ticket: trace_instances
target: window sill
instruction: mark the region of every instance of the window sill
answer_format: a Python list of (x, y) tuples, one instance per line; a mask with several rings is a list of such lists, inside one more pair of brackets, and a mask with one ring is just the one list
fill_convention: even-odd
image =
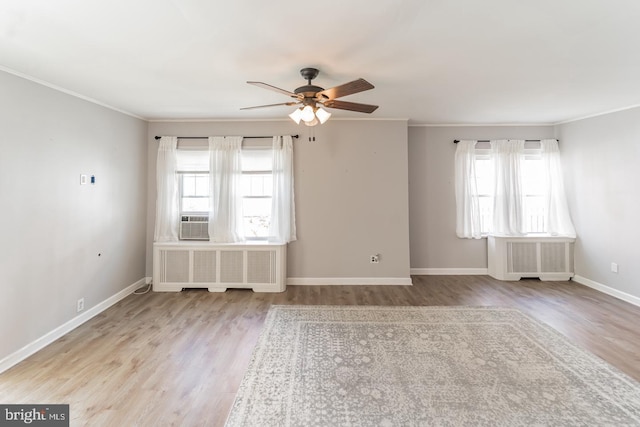
[(169, 244), (173, 245), (196, 246), (257, 246), (282, 245), (287, 244), (284, 242), (279, 242), (264, 240), (248, 240), (237, 242), (227, 243), (217, 242), (213, 242), (206, 240), (177, 240), (179, 241), (167, 242), (154, 242), (154, 244)]

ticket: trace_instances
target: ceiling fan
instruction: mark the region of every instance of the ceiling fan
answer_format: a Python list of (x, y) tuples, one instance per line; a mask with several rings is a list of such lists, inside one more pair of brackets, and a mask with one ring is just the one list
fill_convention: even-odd
[(365, 113), (373, 113), (379, 106), (338, 100), (338, 98), (375, 88), (372, 84), (361, 78), (332, 88), (326, 89), (311, 84), (312, 80), (318, 76), (319, 70), (315, 68), (304, 68), (299, 71), (303, 78), (307, 80), (307, 84), (297, 88), (292, 92), (262, 82), (252, 81), (246, 83), (281, 93), (295, 99), (295, 101), (241, 108), (243, 110), (280, 106), (287, 106), (302, 105), (289, 115), (298, 125), (301, 121), (308, 126), (314, 126), (320, 123), (325, 123), (332, 114), (320, 107), (339, 109)]

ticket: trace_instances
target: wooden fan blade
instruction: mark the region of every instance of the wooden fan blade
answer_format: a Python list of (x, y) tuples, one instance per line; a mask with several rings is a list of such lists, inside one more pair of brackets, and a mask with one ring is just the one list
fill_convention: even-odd
[(298, 96), (294, 93), (274, 86), (261, 82), (251, 81), (247, 81), (247, 83), (255, 86), (274, 91), (278, 92), (291, 97), (294, 98), (298, 98)]
[(372, 84), (361, 78), (351, 82), (321, 91), (316, 96), (319, 100), (326, 99), (332, 100), (338, 98), (353, 94), (372, 89), (375, 87)]
[(300, 104), (300, 102), (284, 102), (286, 103), (281, 103), (264, 105), (248, 107), (240, 108), (242, 110), (247, 110), (254, 109), (271, 107), (278, 106), (292, 106)]
[(339, 109), (347, 110), (365, 113), (371, 113), (376, 110), (379, 106), (366, 104), (349, 102), (336, 100), (328, 100), (323, 103), (324, 107)]

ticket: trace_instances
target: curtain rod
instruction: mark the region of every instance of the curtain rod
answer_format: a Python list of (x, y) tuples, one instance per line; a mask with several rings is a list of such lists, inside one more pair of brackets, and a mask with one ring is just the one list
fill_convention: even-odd
[[(539, 142), (542, 140), (537, 139), (535, 140), (525, 140), (525, 142)], [(492, 140), (477, 140), (477, 142), (489, 142)], [(460, 142), (460, 140), (459, 140), (455, 139), (457, 140), (452, 141), (456, 144)], [(557, 140), (558, 142), (560, 141), (558, 140)]]
[[(189, 136), (179, 136), (176, 138), (181, 139), (206, 139), (209, 137)], [(258, 139), (271, 138), (274, 136), (243, 136), (243, 138), (248, 139)], [(294, 138), (298, 139), (300, 135), (291, 135), (292, 138)], [(161, 139), (161, 136), (155, 136), (154, 138), (157, 140)]]

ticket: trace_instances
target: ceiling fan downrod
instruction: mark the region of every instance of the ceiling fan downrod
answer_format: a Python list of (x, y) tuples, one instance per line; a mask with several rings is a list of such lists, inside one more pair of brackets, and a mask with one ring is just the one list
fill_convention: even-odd
[(319, 73), (318, 69), (307, 67), (309, 68), (304, 68), (300, 70), (300, 73), (302, 77), (308, 81), (308, 85), (311, 85), (311, 81), (317, 77)]

